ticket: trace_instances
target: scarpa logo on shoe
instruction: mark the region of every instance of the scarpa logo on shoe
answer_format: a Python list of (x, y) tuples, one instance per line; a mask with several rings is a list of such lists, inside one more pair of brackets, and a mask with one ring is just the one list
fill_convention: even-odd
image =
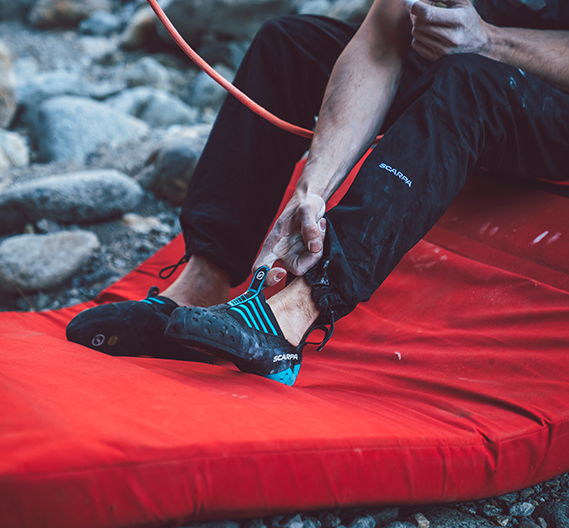
[(298, 360), (298, 354), (282, 354), (274, 357), (273, 362), (276, 362), (288, 360)]

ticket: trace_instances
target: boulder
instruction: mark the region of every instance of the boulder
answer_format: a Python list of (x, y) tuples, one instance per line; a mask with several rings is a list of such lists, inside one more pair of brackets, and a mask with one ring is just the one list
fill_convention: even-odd
[(17, 106), (15, 89), (16, 85), (16, 81), (8, 48), (0, 42), (0, 128), (4, 128), (9, 125), (16, 110)]
[(207, 125), (201, 125), (184, 130), (172, 137), (166, 138), (153, 154), (149, 157), (146, 167), (136, 176), (136, 180), (145, 188), (150, 190), (160, 197), (166, 198), (176, 205), (182, 204), (187, 188), (207, 139), (211, 127)]
[(95, 234), (87, 231), (63, 231), (57, 233), (42, 235), (28, 234), (11, 237), (3, 241), (0, 245), (0, 291), (12, 294), (16, 291), (27, 292), (53, 288), (63, 283), (81, 268), (91, 257), (95, 250), (99, 248), (99, 240)]
[(0, 129), (0, 170), (15, 167), (25, 166), (29, 164), (29, 150), (26, 142), (23, 137), (16, 133)]
[[(196, 76), (187, 101), (191, 105), (203, 110), (209, 108), (215, 111), (219, 110), (227, 94), (226, 90), (204, 72), (200, 71)], [(225, 66), (219, 64), (215, 66), (215, 70), (219, 73), (226, 79), (232, 82), (234, 77), (234, 72)]]
[(152, 57), (147, 56), (140, 59), (127, 67), (126, 74), (126, 82), (129, 87), (142, 86), (152, 87), (164, 90), (168, 90), (170, 83), (168, 70)]
[(127, 176), (115, 170), (94, 170), (40, 178), (10, 187), (0, 194), (0, 233), (8, 233), (20, 230), (28, 223), (32, 223), (45, 218), (62, 224), (89, 223), (111, 219), (131, 210), (140, 202), (143, 192), (139, 184)]
[(40, 28), (67, 27), (76, 27), (80, 22), (88, 17), (93, 13), (97, 11), (103, 11), (110, 12), (112, 7), (110, 0), (37, 0), (29, 15), (29, 21), (31, 25)]
[(187, 105), (178, 98), (159, 89), (147, 87), (139, 87), (126, 90), (104, 102), (114, 109), (136, 117), (155, 127), (168, 127), (175, 124), (186, 125), (196, 123), (199, 119), (199, 111)]
[[(276, 16), (293, 13), (298, 3), (296, 0), (210, 0), (206, 3), (202, 0), (173, 0), (164, 7), (165, 14), (174, 21), (177, 29), (190, 45), (196, 45), (202, 42), (203, 37), (207, 35), (219, 35), (236, 39), (251, 39), (266, 20)], [(157, 32), (167, 43), (172, 43), (172, 39), (159, 22), (157, 22)]]
[(32, 133), (38, 145), (39, 156), (42, 161), (74, 161), (81, 164), (85, 161), (87, 155), (93, 152), (102, 144), (116, 145), (143, 137), (148, 131), (148, 125), (139, 119), (126, 115), (111, 108), (106, 104), (85, 98), (68, 96), (50, 98), (39, 106), (32, 119), (33, 126)]

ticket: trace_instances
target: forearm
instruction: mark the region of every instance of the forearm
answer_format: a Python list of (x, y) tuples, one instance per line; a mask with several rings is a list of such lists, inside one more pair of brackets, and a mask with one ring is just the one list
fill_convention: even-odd
[(503, 62), (535, 75), (551, 85), (569, 93), (569, 31), (539, 30), (516, 28), (502, 28), (488, 25), (487, 29), (488, 35), (488, 42), (486, 47), (482, 50), (481, 54), (498, 61)]

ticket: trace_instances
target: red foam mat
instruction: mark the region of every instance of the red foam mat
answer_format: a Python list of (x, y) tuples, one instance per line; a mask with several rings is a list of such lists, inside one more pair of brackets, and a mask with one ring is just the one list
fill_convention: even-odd
[[(373, 297), (337, 325), (334, 337), (320, 354), (310, 346), (294, 388), (225, 367), (168, 360), (110, 357), (65, 341), (64, 326), (85, 305), (47, 313), (0, 313), (0, 526), (12, 527), (97, 527), (158, 526), (211, 518), (244, 517), (326, 507), (426, 503), (476, 499), (520, 489), (569, 470), (569, 376), (567, 365), (569, 334), (569, 211), (566, 198), (472, 180), (458, 200), (424, 240), (411, 251)], [(102, 294), (97, 302), (143, 297), (161, 267), (176, 261), (182, 252), (182, 241), (178, 239)]]

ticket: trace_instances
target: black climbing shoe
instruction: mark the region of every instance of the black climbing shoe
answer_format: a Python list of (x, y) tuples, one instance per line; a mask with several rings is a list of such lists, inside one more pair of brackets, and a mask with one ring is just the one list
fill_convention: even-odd
[(208, 308), (181, 307), (174, 310), (165, 332), (165, 337), (177, 343), (199, 348), (218, 357), (233, 362), (241, 371), (256, 374), (292, 386), (297, 378), (302, 361), (302, 352), (309, 334), (315, 329), (326, 330), (326, 339), (321, 343), (320, 349), (331, 335), (325, 326), (312, 326), (298, 346), (291, 345), (285, 338), (261, 290), (269, 268), (263, 267), (256, 271), (255, 276), (247, 292), (228, 303)]
[(129, 301), (105, 304), (83, 311), (71, 320), (66, 329), (66, 335), (68, 340), (113, 356), (147, 356), (213, 363), (212, 356), (171, 342), (163, 338), (170, 314), (179, 306), (175, 302), (165, 297), (158, 296), (159, 289), (151, 286), (146, 298), (140, 301)]

